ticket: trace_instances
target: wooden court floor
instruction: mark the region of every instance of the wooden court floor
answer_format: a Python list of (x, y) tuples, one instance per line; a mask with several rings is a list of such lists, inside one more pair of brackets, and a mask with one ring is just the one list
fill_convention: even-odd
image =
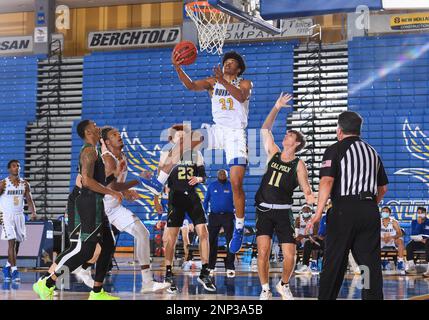
[[(199, 271), (181, 271), (180, 268), (175, 272), (179, 293), (174, 295), (166, 293), (143, 294), (139, 293), (141, 286), (141, 277), (139, 271), (135, 271), (131, 268), (121, 268), (121, 270), (114, 270), (105, 282), (105, 289), (126, 300), (196, 300), (200, 299), (207, 300), (254, 300), (259, 298), (260, 288), (258, 277), (256, 272), (249, 270), (237, 271), (236, 278), (228, 278), (224, 272), (217, 272), (214, 276), (217, 289), (216, 293), (206, 292), (197, 281)], [(384, 291), (385, 299), (392, 300), (414, 299), (429, 300), (429, 280), (420, 276), (384, 275)], [(38, 298), (32, 290), (32, 285), (44, 272), (24, 271), (21, 275), (22, 283), (1, 282), (0, 300), (37, 300)], [(306, 299), (316, 299), (318, 292), (319, 274), (301, 276), (294, 275), (290, 282), (292, 292), (297, 300)], [(69, 290), (57, 290), (56, 300), (84, 300), (88, 298), (89, 289), (83, 284), (78, 282), (72, 277)], [(347, 274), (338, 299), (360, 299), (360, 276)], [(273, 291), (273, 299), (280, 299), (274, 288), (280, 277), (280, 272), (273, 271), (271, 275), (271, 287)], [(164, 272), (160, 269), (154, 272), (156, 280), (162, 281)]]

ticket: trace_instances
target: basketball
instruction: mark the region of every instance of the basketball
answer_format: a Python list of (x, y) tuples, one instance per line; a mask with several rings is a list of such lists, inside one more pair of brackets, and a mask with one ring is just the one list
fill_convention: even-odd
[(182, 65), (189, 65), (194, 63), (197, 57), (197, 49), (194, 43), (190, 41), (185, 40), (177, 44), (174, 48), (173, 53), (174, 53), (178, 52), (183, 60)]

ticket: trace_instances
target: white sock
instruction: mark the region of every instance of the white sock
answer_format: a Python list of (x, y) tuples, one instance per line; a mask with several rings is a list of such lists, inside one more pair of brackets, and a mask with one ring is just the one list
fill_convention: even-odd
[(5, 266), (6, 268), (11, 267), (11, 263), (10, 265), (9, 261), (7, 261)]
[(244, 220), (245, 220), (244, 218), (240, 218), (236, 217), (235, 225), (236, 229), (240, 229), (244, 228)]
[(262, 290), (265, 291), (269, 291), (270, 289), (269, 284), (267, 283), (263, 284), (262, 285)]
[(144, 283), (148, 283), (152, 281), (153, 280), (153, 276), (151, 271), (148, 267), (148, 269), (145, 269), (141, 270), (142, 276), (142, 282)]
[(159, 174), (157, 178), (157, 179), (160, 183), (164, 185), (167, 181), (169, 177), (169, 174), (165, 173), (164, 171), (160, 170)]
[(17, 271), (17, 266), (12, 266), (11, 269), (12, 272)]
[(404, 260), (404, 258), (398, 258), (398, 262), (403, 262)]

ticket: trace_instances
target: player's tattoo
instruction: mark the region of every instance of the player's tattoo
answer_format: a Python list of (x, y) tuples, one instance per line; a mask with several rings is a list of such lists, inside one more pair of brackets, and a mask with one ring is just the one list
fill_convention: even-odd
[(87, 148), (81, 153), (82, 176), (93, 177), (94, 173), (95, 165), (97, 159), (97, 155), (95, 150), (91, 148)]

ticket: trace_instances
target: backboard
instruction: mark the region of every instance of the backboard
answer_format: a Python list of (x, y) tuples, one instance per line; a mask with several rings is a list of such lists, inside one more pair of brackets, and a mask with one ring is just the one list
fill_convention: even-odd
[(264, 20), (260, 15), (260, 3), (263, 0), (208, 0), (209, 4), (217, 9), (222, 11), (233, 17), (250, 24), (261, 30), (266, 32), (270, 34), (276, 35), (281, 33), (281, 22), (278, 20)]

